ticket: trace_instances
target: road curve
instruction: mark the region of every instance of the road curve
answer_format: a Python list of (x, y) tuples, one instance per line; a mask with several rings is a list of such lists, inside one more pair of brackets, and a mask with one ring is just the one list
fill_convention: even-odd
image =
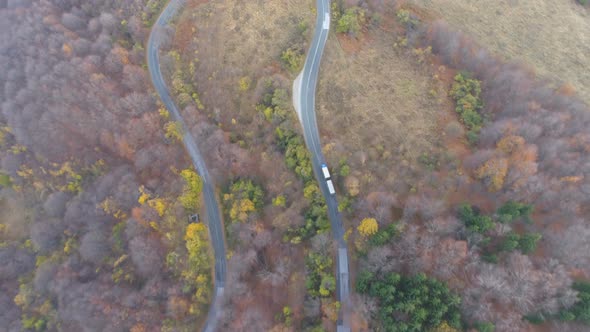
[(349, 283), (348, 252), (347, 245), (344, 239), (344, 229), (341, 215), (338, 209), (338, 202), (335, 195), (330, 194), (320, 166), (325, 162), (321, 147), (315, 111), (315, 95), (321, 59), (329, 32), (330, 24), (330, 0), (317, 0), (317, 15), (314, 36), (306, 58), (304, 68), (295, 81), (293, 87), (293, 101), (303, 128), (306, 145), (311, 153), (314, 173), (326, 201), (333, 237), (338, 246), (338, 250), (336, 258), (337, 272), (336, 276), (337, 286), (337, 299), (342, 304), (338, 317), (337, 331), (351, 331), (347, 313), (350, 309), (349, 297), (350, 281)]
[(207, 332), (215, 330), (225, 285), (227, 264), (222, 222), (211, 179), (205, 163), (192, 135), (187, 128), (181, 115), (173, 100), (162, 76), (159, 60), (159, 51), (161, 31), (184, 4), (184, 0), (171, 0), (152, 27), (147, 47), (147, 54), (148, 66), (152, 82), (162, 101), (172, 116), (174, 120), (182, 124), (183, 132), (183, 141), (185, 148), (191, 159), (195, 168), (203, 180), (203, 193), (207, 214), (209, 234), (214, 251), (215, 261), (215, 278), (214, 282), (215, 286), (214, 294), (206, 322), (203, 330)]

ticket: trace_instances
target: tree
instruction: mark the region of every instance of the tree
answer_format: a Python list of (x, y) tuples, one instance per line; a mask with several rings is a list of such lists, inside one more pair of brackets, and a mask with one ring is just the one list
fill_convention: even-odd
[(80, 254), (84, 260), (86, 260), (99, 265), (102, 261), (109, 253), (108, 239), (101, 232), (97, 231), (92, 231), (85, 234), (82, 238), (79, 250)]
[(33, 243), (38, 250), (42, 253), (48, 253), (56, 249), (60, 244), (61, 237), (63, 234), (63, 227), (55, 220), (44, 220), (41, 222), (37, 222), (31, 225), (30, 232), (30, 236)]
[(509, 232), (503, 240), (501, 245), (501, 249), (508, 252), (512, 251), (520, 246), (519, 245), (521, 238), (518, 234), (514, 232)]
[(336, 282), (334, 276), (329, 274), (324, 274), (322, 278), (320, 287), (319, 292), (320, 296), (326, 297), (329, 296), (335, 290), (336, 286)]
[(333, 262), (329, 256), (319, 253), (311, 252), (305, 257), (305, 261), (307, 272), (306, 286), (311, 296), (317, 296), (328, 297), (335, 289), (336, 283), (332, 274)]
[(201, 177), (192, 169), (188, 168), (181, 171), (180, 175), (185, 181), (185, 185), (183, 190), (183, 194), (179, 198), (179, 199), (183, 207), (188, 211), (194, 211), (198, 209), (199, 205), (200, 196), (202, 191), (203, 183)]
[(286, 199), (284, 195), (279, 195), (273, 199), (273, 205), (276, 206), (281, 207), (285, 207), (286, 205)]
[(287, 69), (293, 73), (299, 71), (303, 64), (304, 59), (304, 55), (302, 51), (298, 49), (292, 48), (288, 48), (287, 50), (283, 51), (281, 55), (281, 59)]
[(183, 134), (182, 123), (178, 122), (171, 121), (166, 123), (164, 127), (165, 131), (165, 137), (168, 139), (175, 140), (180, 142), (183, 138)]
[(475, 142), (483, 123), (483, 118), (478, 112), (484, 107), (480, 97), (481, 90), (480, 81), (470, 78), (470, 74), (466, 73), (460, 73), (455, 76), (453, 85), (451, 89), (450, 94), (456, 102), (456, 111), (460, 116), (462, 121), (469, 131), (468, 132), (468, 138), (471, 143)]
[(429, 331), (432, 332), (459, 332), (459, 330), (450, 326), (449, 325), (446, 321), (443, 321), (440, 325)]
[(129, 246), (129, 250), (133, 264), (135, 265), (140, 275), (145, 278), (149, 278), (161, 273), (164, 259), (161, 242), (157, 238), (138, 236), (130, 240)]
[(480, 167), (475, 173), (477, 178), (485, 181), (488, 186), (489, 191), (494, 192), (499, 190), (503, 187), (505, 178), (508, 172), (508, 160), (505, 158), (498, 157), (500, 158), (491, 158)]
[(497, 148), (503, 152), (507, 154), (512, 154), (512, 153), (517, 151), (522, 147), (524, 146), (526, 142), (525, 141), (523, 137), (514, 135), (508, 135), (500, 140), (496, 145)]
[(495, 331), (495, 327), (493, 323), (489, 322), (479, 322), (475, 324), (475, 327), (478, 332), (493, 332)]
[(361, 222), (357, 229), (358, 229), (359, 233), (364, 237), (368, 237), (373, 235), (377, 233), (378, 231), (378, 224), (376, 219), (374, 218), (364, 218)]
[[(572, 288), (578, 292), (577, 300), (575, 304), (571, 307), (562, 309), (557, 316), (560, 320), (567, 321), (571, 321), (575, 320), (587, 325), (590, 325), (590, 283), (583, 281), (578, 281), (573, 284)], [(534, 317), (538, 315), (532, 315)]]
[(386, 244), (390, 242), (394, 237), (398, 235), (398, 232), (396, 224), (392, 223), (385, 228), (377, 231), (376, 233), (371, 236), (368, 243), (374, 246), (381, 246)]
[(361, 27), (365, 22), (365, 11), (357, 7), (353, 7), (346, 10), (345, 12), (340, 18), (337, 23), (336, 30), (339, 33), (346, 33), (354, 36), (360, 31)]
[(458, 218), (464, 223), (468, 230), (478, 233), (485, 233), (493, 228), (493, 222), (491, 218), (487, 216), (480, 214), (478, 209), (468, 204), (461, 204), (458, 209)]
[(527, 233), (520, 238), (518, 242), (518, 247), (521, 251), (523, 254), (527, 254), (531, 253), (535, 250), (537, 246), (537, 242), (542, 238), (542, 235), (537, 233)]
[[(208, 251), (206, 226), (201, 223), (191, 223), (186, 227), (185, 238), (185, 245), (188, 252), (188, 261), (189, 267), (183, 274), (188, 283), (195, 288), (194, 299), (198, 304), (205, 304), (208, 300), (210, 281), (210, 261)], [(192, 312), (199, 309), (191, 305)]]
[(256, 184), (251, 179), (238, 179), (233, 181), (229, 188), (229, 192), (223, 195), (223, 199), (226, 212), (232, 222), (246, 222), (252, 213), (260, 211), (264, 204), (263, 200), (264, 194), (262, 187)]
[(534, 208), (531, 204), (526, 204), (513, 201), (508, 201), (499, 208), (496, 213), (498, 217), (498, 221), (502, 223), (509, 223), (522, 217), (525, 221), (530, 222), (530, 216), (532, 213)]

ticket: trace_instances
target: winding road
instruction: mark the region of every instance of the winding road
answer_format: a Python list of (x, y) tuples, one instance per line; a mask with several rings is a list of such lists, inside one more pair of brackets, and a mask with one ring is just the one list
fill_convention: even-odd
[(344, 229), (341, 215), (338, 209), (338, 202), (335, 195), (330, 194), (320, 166), (325, 162), (321, 147), (315, 111), (315, 95), (321, 59), (329, 32), (330, 24), (330, 0), (317, 0), (317, 14), (314, 35), (303, 69), (295, 81), (293, 87), (293, 102), (303, 128), (306, 145), (311, 153), (314, 173), (326, 201), (333, 237), (339, 250), (336, 257), (337, 269), (336, 279), (337, 283), (337, 299), (341, 304), (341, 309), (338, 316), (337, 332), (351, 331), (347, 315), (350, 309), (349, 296), (350, 284), (349, 280), (348, 253), (347, 245), (344, 239)]
[(215, 286), (214, 295), (203, 331), (215, 331), (223, 295), (226, 277), (227, 264), (222, 222), (212, 182), (204, 160), (198, 148), (192, 135), (186, 126), (182, 117), (170, 94), (162, 75), (159, 60), (159, 48), (161, 41), (161, 31), (184, 4), (184, 0), (172, 0), (165, 8), (152, 28), (147, 47), (147, 58), (150, 75), (154, 86), (162, 101), (172, 116), (174, 120), (182, 124), (183, 132), (183, 141), (185, 148), (191, 159), (195, 168), (203, 180), (203, 194), (207, 215), (209, 234), (214, 251), (215, 261), (215, 278), (214, 282)]
[[(342, 304), (338, 315), (337, 332), (350, 332), (347, 312), (350, 308), (349, 299), (349, 287), (348, 251), (344, 236), (344, 230), (336, 196), (330, 194), (321, 170), (321, 164), (326, 163), (322, 152), (315, 112), (315, 95), (321, 59), (329, 32), (330, 24), (330, 0), (317, 0), (317, 14), (316, 25), (313, 40), (306, 59), (304, 67), (294, 83), (293, 101), (303, 128), (305, 141), (307, 146), (311, 153), (314, 173), (326, 201), (333, 236), (338, 248), (338, 252), (336, 256), (337, 270), (336, 278), (337, 284), (337, 299)], [(172, 0), (165, 8), (152, 28), (147, 47), (147, 56), (149, 70), (153, 84), (161, 99), (175, 121), (181, 123), (183, 130), (183, 142), (195, 168), (203, 180), (203, 193), (206, 206), (210, 236), (215, 256), (215, 288), (214, 295), (204, 328), (206, 332), (215, 331), (225, 284), (227, 264), (222, 222), (211, 179), (202, 156), (176, 105), (173, 100), (162, 76), (159, 60), (159, 48), (161, 41), (161, 31), (184, 4), (184, 0)]]

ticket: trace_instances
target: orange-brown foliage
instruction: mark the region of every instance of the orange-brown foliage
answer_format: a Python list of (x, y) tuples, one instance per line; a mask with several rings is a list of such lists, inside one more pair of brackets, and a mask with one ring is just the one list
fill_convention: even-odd
[(485, 163), (476, 171), (476, 175), (478, 178), (486, 181), (488, 185), (488, 189), (493, 192), (500, 190), (503, 187), (504, 181), (508, 171), (508, 160), (505, 158), (492, 158)]

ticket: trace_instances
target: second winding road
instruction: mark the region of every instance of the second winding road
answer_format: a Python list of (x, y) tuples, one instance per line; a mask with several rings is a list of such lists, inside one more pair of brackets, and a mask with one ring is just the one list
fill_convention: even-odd
[(162, 101), (176, 122), (181, 123), (183, 130), (183, 144), (203, 182), (203, 194), (207, 215), (209, 234), (214, 251), (215, 261), (214, 271), (215, 275), (215, 287), (214, 294), (206, 322), (203, 330), (207, 332), (215, 331), (224, 290), (226, 277), (226, 253), (223, 232), (223, 227), (213, 185), (207, 167), (191, 133), (187, 128), (181, 115), (170, 94), (162, 75), (159, 60), (159, 47), (161, 42), (162, 30), (170, 20), (184, 4), (184, 0), (172, 0), (165, 8), (152, 28), (147, 47), (148, 66), (152, 82)]

